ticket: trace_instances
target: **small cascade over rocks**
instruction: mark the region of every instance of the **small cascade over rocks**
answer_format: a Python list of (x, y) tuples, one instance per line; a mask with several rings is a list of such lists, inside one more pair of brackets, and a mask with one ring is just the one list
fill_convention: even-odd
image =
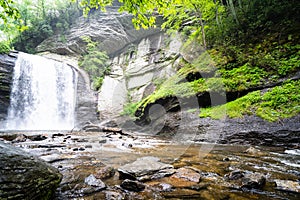
[(14, 69), (13, 81), (10, 102), (5, 130), (70, 130), (74, 128), (75, 121), (74, 119), (76, 100), (77, 77), (78, 77), (76, 70), (66, 64), (45, 58), (40, 56), (23, 53), (19, 53)]

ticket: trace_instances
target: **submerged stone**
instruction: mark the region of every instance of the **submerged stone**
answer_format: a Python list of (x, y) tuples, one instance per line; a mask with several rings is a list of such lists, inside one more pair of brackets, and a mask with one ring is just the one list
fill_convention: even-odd
[(114, 176), (115, 172), (115, 169), (112, 167), (107, 166), (101, 169), (96, 173), (95, 177), (99, 179), (106, 179), (111, 177)]
[(189, 181), (196, 182), (196, 183), (200, 182), (200, 179), (201, 177), (199, 173), (191, 169), (187, 168), (183, 168), (185, 167), (177, 169), (176, 173), (171, 176), (174, 177), (184, 179)]
[(125, 199), (124, 198), (124, 195), (122, 193), (115, 191), (109, 191), (105, 192), (105, 195), (106, 199), (121, 200)]

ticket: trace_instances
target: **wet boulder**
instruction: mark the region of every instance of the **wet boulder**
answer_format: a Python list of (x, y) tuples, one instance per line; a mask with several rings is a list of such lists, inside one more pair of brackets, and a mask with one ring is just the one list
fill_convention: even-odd
[(27, 136), (29, 140), (30, 139), (32, 141), (42, 141), (47, 139), (48, 138), (44, 135), (33, 135), (31, 136)]
[[(72, 179), (72, 184), (68, 186), (74, 187), (73, 188), (72, 190), (69, 194), (67, 193), (69, 192), (65, 193), (69, 195), (69, 197), (76, 197), (80, 196), (89, 195), (94, 193), (99, 192), (105, 189), (106, 187), (105, 183), (100, 179), (98, 179), (92, 174), (89, 175), (89, 176), (85, 178), (83, 182), (74, 183), (80, 180), (77, 179), (73, 180)], [(71, 186), (72, 185), (74, 186)]]
[(121, 184), (120, 186), (124, 189), (131, 191), (133, 191), (137, 192), (141, 191), (145, 189), (145, 185), (142, 183), (138, 181), (133, 180), (125, 179)]
[(237, 170), (235, 170), (233, 171), (228, 174), (226, 174), (224, 178), (226, 179), (224, 180), (236, 180), (240, 179), (244, 177), (244, 172)]
[(54, 195), (56, 189), (61, 181), (62, 177), (58, 170), (46, 163), (31, 155), (26, 152), (15, 147), (4, 143), (0, 141), (0, 199), (52, 199)]
[(241, 188), (252, 189), (258, 189), (262, 188), (265, 184), (266, 182), (266, 178), (264, 174), (255, 172), (256, 173), (246, 173), (244, 177), (243, 179), (242, 177), (242, 184)]

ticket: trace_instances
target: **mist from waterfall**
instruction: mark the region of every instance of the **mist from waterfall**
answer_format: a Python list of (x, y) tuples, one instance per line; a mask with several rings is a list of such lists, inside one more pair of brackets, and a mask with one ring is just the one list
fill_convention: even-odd
[(14, 69), (12, 89), (10, 99), (10, 106), (8, 110), (8, 115), (6, 123), (6, 130), (70, 130), (74, 127), (75, 121), (74, 119), (76, 99), (77, 77), (77, 72), (71, 67), (66, 64), (45, 58), (40, 56), (23, 53), (19, 53)]

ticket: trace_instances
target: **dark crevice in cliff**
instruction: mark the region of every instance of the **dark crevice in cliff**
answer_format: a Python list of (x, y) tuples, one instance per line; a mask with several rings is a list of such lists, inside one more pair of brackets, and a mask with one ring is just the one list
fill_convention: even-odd
[(290, 80), (295, 81), (300, 79), (300, 71), (299, 71), (290, 76), (291, 77), (286, 77), (282, 78), (275, 82), (270, 82), (263, 85), (258, 85), (260, 86), (249, 88), (251, 89), (241, 91), (237, 91), (227, 92), (226, 95), (227, 102), (230, 102), (235, 100), (246, 95), (251, 92), (268, 89), (273, 88), (277, 86), (278, 86), (282, 85), (285, 81)]
[(18, 53), (19, 52), (13, 51), (12, 51), (8, 54), (0, 54), (0, 121), (6, 118), (8, 106), (9, 106), (11, 89), (11, 85), (13, 77), (13, 71), (16, 59), (17, 59)]
[[(195, 81), (202, 78), (211, 78), (215, 76), (215, 71), (211, 71), (209, 72), (192, 72), (188, 74), (185, 78), (186, 81), (191, 82)], [(182, 82), (184, 82), (183, 80)]]

